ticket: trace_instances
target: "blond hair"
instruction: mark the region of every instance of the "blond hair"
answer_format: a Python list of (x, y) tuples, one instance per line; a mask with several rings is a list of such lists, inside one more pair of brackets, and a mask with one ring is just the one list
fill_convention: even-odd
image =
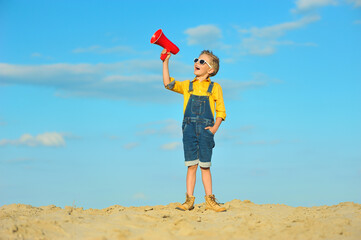
[(209, 63), (212, 67), (213, 71), (214, 70), (210, 75), (211, 76), (215, 76), (219, 70), (219, 58), (213, 54), (213, 52), (209, 50), (203, 50), (200, 54), (200, 55), (205, 54), (211, 57), (211, 63)]

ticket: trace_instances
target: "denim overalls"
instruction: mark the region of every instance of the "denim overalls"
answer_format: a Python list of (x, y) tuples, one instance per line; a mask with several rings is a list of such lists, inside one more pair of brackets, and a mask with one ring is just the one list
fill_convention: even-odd
[(193, 90), (193, 83), (194, 82), (190, 81), (189, 88), (190, 97), (187, 104), (184, 115), (184, 118), (182, 126), (183, 136), (183, 143), (185, 159), (185, 165), (188, 166), (199, 164), (200, 167), (206, 168), (211, 166), (211, 161), (212, 151), (215, 145), (214, 138), (214, 134), (208, 129), (203, 128), (214, 125), (214, 119), (213, 114), (210, 107), (209, 97), (212, 91), (214, 83), (210, 81), (209, 87), (207, 91), (207, 96), (200, 96), (192, 94)]

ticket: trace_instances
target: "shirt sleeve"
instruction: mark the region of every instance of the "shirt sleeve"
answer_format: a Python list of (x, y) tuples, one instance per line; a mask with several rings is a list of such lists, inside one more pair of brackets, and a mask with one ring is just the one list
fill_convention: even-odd
[(223, 119), (224, 122), (226, 118), (226, 113), (225, 106), (224, 102), (222, 89), (220, 85), (219, 84), (215, 85), (218, 86), (213, 90), (215, 90), (214, 95), (213, 95), (216, 102), (216, 118), (219, 117)]
[(183, 86), (182, 82), (174, 80), (175, 79), (171, 77), (170, 79), (170, 83), (166, 86), (166, 89), (168, 89), (175, 92), (182, 94), (183, 94), (184, 90), (183, 91)]

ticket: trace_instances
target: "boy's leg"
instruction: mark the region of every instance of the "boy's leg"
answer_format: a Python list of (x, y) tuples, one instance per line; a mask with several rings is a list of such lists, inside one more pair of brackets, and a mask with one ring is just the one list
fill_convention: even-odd
[(200, 135), (199, 145), (200, 161), (199, 165), (200, 165), (202, 175), (202, 179), (206, 196), (208, 195), (212, 195), (212, 181), (210, 168), (211, 164), (212, 154), (213, 149), (215, 146), (214, 138), (214, 134), (208, 130), (203, 129), (208, 125), (202, 125), (203, 128)]
[(176, 209), (184, 211), (188, 210), (192, 210), (194, 208), (194, 204), (195, 198), (193, 195), (195, 186), (196, 178), (196, 173), (198, 165), (197, 163), (196, 165), (188, 166), (186, 181), (186, 185), (187, 191), (186, 196), (186, 200), (183, 204), (176, 207)]
[(202, 180), (204, 187), (206, 196), (211, 195), (212, 195), (212, 181), (210, 169), (209, 167), (207, 168), (205, 168), (201, 167), (202, 179)]
[(190, 196), (193, 196), (196, 180), (196, 173), (198, 165), (197, 163), (196, 165), (190, 166), (188, 166), (186, 181), (187, 194)]
[(206, 197), (205, 195), (206, 205), (206, 209), (210, 209), (215, 211), (218, 212), (222, 212), (226, 211), (226, 208), (220, 206), (218, 202), (216, 201), (215, 197), (212, 193), (212, 180), (211, 175), (210, 168), (205, 168), (201, 167), (202, 177), (202, 179), (205, 191)]
[(206, 209), (210, 209), (217, 212), (223, 212), (227, 211), (226, 208), (220, 206), (218, 202), (217, 203), (216, 198), (212, 193), (212, 182), (211, 169), (209, 168), (205, 168), (201, 167), (202, 173), (202, 178), (204, 189), (205, 193), (206, 191), (206, 196), (204, 197), (206, 201)]

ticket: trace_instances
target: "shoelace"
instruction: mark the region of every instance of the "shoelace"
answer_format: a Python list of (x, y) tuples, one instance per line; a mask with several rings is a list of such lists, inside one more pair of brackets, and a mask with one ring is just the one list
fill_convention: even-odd
[(212, 199), (211, 204), (214, 205), (218, 205), (218, 207), (220, 203), (218, 201), (215, 197), (214, 195), (212, 196), (210, 196), (211, 201)]
[(187, 198), (185, 202), (184, 201), (183, 205), (185, 204), (189, 205), (187, 204), (191, 204), (192, 199), (191, 198)]

